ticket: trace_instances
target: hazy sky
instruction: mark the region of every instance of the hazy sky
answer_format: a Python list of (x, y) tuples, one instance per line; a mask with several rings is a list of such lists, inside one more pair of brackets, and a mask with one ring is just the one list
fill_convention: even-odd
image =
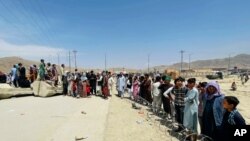
[(195, 60), (228, 57), (230, 53), (233, 56), (239, 53), (250, 53), (250, 0), (136, 0), (0, 0), (0, 57), (11, 56), (18, 56), (39, 61), (40, 58), (57, 63), (59, 53), (60, 63), (68, 64), (68, 52), (77, 51), (77, 63), (78, 67), (97, 68), (104, 68), (104, 54), (107, 53), (107, 67), (147, 68), (147, 57), (150, 53), (150, 66), (161, 65), (165, 65), (180, 62), (180, 50), (184, 50), (184, 61), (188, 61), (189, 54), (191, 54), (191, 61)]

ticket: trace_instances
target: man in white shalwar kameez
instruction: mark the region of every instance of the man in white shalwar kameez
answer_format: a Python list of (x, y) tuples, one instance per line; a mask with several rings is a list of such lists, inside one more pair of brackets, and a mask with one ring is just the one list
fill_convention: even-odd
[(118, 92), (118, 97), (119, 95), (122, 99), (124, 97), (124, 93), (126, 82), (126, 80), (122, 72), (119, 77), (117, 82)]
[(108, 83), (108, 87), (110, 95), (113, 95), (117, 93), (115, 93), (116, 89), (116, 82), (114, 76), (115, 78), (115, 74), (112, 74), (114, 75), (109, 76)]
[(62, 84), (62, 80), (64, 76), (65, 72), (65, 65), (63, 64), (61, 64), (60, 71), (58, 78), (58, 83), (61, 84)]
[(198, 123), (198, 90), (194, 87), (196, 82), (196, 79), (194, 78), (190, 78), (188, 81), (188, 89), (189, 89), (186, 95), (186, 98), (184, 98), (185, 106), (184, 110), (184, 114), (183, 125), (190, 130), (197, 133)]
[(156, 78), (155, 84), (154, 82), (152, 86), (153, 102), (153, 112), (158, 113), (160, 111), (162, 103), (162, 97), (159, 87), (161, 84), (161, 78), (162, 77), (158, 76)]

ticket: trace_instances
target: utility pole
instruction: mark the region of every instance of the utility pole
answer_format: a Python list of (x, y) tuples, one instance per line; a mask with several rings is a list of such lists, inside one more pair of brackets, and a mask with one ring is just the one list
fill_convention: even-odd
[(73, 50), (75, 62), (75, 69), (77, 69), (76, 59), (76, 55), (77, 51), (75, 50)]
[(71, 73), (71, 55), (69, 50), (69, 67)]
[(228, 69), (228, 73), (229, 75), (231, 64), (231, 54), (229, 54), (229, 58)]
[(180, 51), (181, 55), (181, 63), (180, 74), (182, 72), (183, 66), (183, 53), (186, 52), (182, 50)]

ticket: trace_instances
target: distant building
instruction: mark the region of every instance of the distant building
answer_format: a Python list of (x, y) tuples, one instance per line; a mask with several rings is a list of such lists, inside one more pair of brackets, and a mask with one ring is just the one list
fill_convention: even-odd
[(228, 68), (212, 68), (213, 71), (228, 71)]

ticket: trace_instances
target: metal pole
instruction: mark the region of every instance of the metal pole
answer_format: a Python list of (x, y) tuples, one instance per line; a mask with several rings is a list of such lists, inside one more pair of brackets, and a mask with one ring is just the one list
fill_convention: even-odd
[(181, 65), (180, 72), (182, 72), (183, 66), (183, 55), (184, 51), (183, 50), (179, 51), (181, 52)]
[(75, 69), (77, 69), (76, 60), (76, 55), (77, 51), (75, 50), (73, 50), (75, 61)]
[(69, 69), (71, 73), (71, 55), (69, 50)]
[(230, 65), (231, 61), (230, 57), (231, 59), (231, 54), (229, 54), (229, 58), (228, 71), (228, 75), (230, 71)]

